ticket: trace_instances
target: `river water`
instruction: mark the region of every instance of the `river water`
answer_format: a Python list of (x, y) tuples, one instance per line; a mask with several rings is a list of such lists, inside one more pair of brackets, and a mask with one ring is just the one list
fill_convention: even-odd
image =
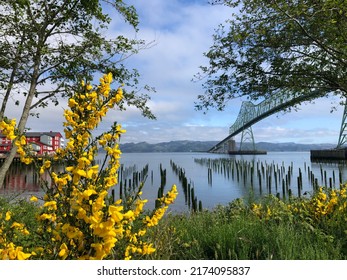
[[(201, 203), (203, 208), (212, 208), (219, 204), (225, 205), (237, 198), (242, 198), (246, 200), (260, 197), (271, 193), (285, 199), (290, 195), (299, 196), (309, 196), (313, 191), (315, 186), (325, 186), (337, 188), (343, 183), (347, 181), (347, 166), (345, 162), (327, 163), (311, 162), (309, 152), (268, 152), (268, 155), (230, 155), (203, 153), (128, 153), (122, 154), (119, 178), (122, 183), (113, 188), (114, 194), (117, 198), (127, 193), (134, 192), (141, 181), (144, 181), (142, 198), (149, 200), (147, 207), (152, 208), (161, 185), (165, 194), (172, 185), (176, 183), (179, 194), (174, 204), (169, 208), (173, 211), (185, 211), (193, 208), (194, 202)], [(7, 195), (17, 193), (23, 195), (40, 194), (40, 189), (36, 182), (35, 172), (28, 167), (17, 167), (17, 170), (11, 170), (6, 181), (6, 189), (0, 192)], [(103, 154), (99, 154), (99, 159), (103, 159)]]

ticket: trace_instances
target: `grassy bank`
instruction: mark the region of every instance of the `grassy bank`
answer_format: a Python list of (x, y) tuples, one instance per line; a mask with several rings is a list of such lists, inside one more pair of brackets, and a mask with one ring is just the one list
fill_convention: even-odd
[(190, 215), (170, 215), (163, 222), (162, 226), (155, 229), (152, 233), (151, 238), (157, 250), (150, 258), (155, 259), (231, 259), (254, 260), (274, 259), (281, 260), (322, 260), (347, 259), (346, 193), (345, 188), (341, 190), (320, 189), (312, 198), (306, 199), (293, 198), (284, 202), (273, 196), (266, 197), (258, 204), (252, 203), (250, 204), (238, 199), (226, 206), (218, 206), (214, 210), (201, 212)]
[[(253, 260), (275, 259), (280, 260), (322, 260), (347, 259), (347, 209), (346, 186), (339, 190), (320, 188), (312, 198), (292, 198), (284, 202), (273, 196), (268, 196), (257, 202), (248, 202), (238, 199), (225, 206), (218, 206), (212, 210), (188, 214), (171, 213), (161, 220), (159, 226), (148, 231), (148, 242), (153, 243), (156, 250), (153, 254), (146, 256), (147, 259), (210, 259), (230, 259)], [(21, 200), (16, 203), (11, 203), (0, 197), (0, 212), (4, 213), (10, 208), (18, 220), (26, 224), (29, 230), (35, 227), (35, 215), (38, 208), (34, 204)], [(37, 240), (24, 239), (20, 241), (26, 246), (39, 243), (39, 235)]]

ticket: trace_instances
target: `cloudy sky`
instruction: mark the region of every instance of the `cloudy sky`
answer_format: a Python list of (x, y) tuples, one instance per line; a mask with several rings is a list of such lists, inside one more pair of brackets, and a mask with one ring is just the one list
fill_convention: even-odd
[[(140, 22), (140, 30), (138, 34), (122, 23), (122, 19), (118, 15), (114, 16), (110, 32), (116, 35), (121, 33), (133, 38), (143, 39), (149, 42), (154, 41), (154, 45), (127, 60), (125, 64), (130, 67), (136, 67), (141, 73), (141, 82), (155, 87), (157, 92), (153, 94), (149, 104), (151, 109), (156, 116), (158, 120), (149, 120), (141, 116), (140, 112), (133, 107), (124, 112), (113, 112), (103, 125), (99, 127), (100, 131), (107, 128), (111, 121), (117, 120), (126, 128), (127, 132), (122, 139), (122, 143), (145, 141), (149, 143), (164, 142), (174, 140), (223, 140), (228, 134), (228, 128), (236, 120), (242, 100), (233, 100), (229, 102), (227, 108), (222, 112), (211, 109), (205, 114), (194, 109), (194, 104), (197, 100), (197, 96), (203, 93), (202, 83), (192, 82), (192, 78), (199, 70), (199, 66), (206, 65), (207, 61), (203, 56), (203, 52), (207, 51), (212, 43), (212, 34), (217, 26), (231, 16), (232, 11), (228, 8), (220, 5), (214, 6), (208, 4), (206, 0), (153, 0), (139, 1), (131, 0), (139, 12)], [(253, 126), (255, 141), (310, 143), (337, 143), (343, 110), (334, 98), (317, 99), (315, 103), (301, 106), (299, 111), (285, 114), (279, 113), (261, 121)], [(27, 125), (34, 131), (53, 130), (62, 132), (62, 114), (64, 103), (56, 107), (52, 107), (42, 112), (40, 119), (32, 118)], [(339, 107), (335, 112), (329, 113), (332, 106)], [(15, 108), (11, 114), (15, 116)]]

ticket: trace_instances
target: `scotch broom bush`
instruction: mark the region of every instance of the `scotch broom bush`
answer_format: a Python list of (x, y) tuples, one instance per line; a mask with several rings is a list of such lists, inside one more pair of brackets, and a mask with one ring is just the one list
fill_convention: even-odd
[[(25, 135), (16, 135), (15, 120), (5, 120), (0, 123), (0, 130), (11, 139), (18, 148), (18, 153), (24, 163), (28, 164), (33, 162), (37, 167), (39, 174), (49, 173), (50, 181), (41, 180), (41, 185), (45, 193), (37, 215), (37, 226), (29, 231), (24, 223), (19, 223), (13, 218), (11, 210), (0, 213), (0, 259), (110, 259), (121, 258), (125, 259), (138, 258), (151, 254), (155, 251), (153, 244), (146, 241), (146, 235), (147, 229), (156, 226), (168, 208), (174, 201), (177, 195), (177, 190), (175, 184), (164, 197), (160, 198), (158, 207), (149, 215), (145, 214), (143, 209), (148, 200), (141, 198), (141, 189), (131, 197), (116, 201), (109, 195), (110, 189), (118, 183), (117, 171), (120, 165), (119, 161), (121, 153), (118, 145), (121, 134), (125, 132), (120, 125), (115, 122), (109, 131), (93, 136), (94, 131), (110, 109), (115, 108), (123, 98), (123, 92), (121, 86), (116, 90), (111, 90), (112, 74), (102, 76), (98, 87), (94, 88), (91, 84), (82, 82), (79, 89), (68, 101), (69, 108), (64, 111), (65, 120), (64, 125), (65, 137), (68, 141), (66, 146), (58, 150), (53, 158), (46, 157), (36, 158), (30, 150), (30, 146), (26, 144)], [(95, 158), (100, 148), (105, 151), (105, 157), (101, 165), (95, 164)], [(35, 247), (22, 242), (21, 236), (29, 236), (38, 241)], [(64, 164), (64, 169), (58, 172), (53, 167), (53, 162), (60, 162)], [(31, 203), (38, 203), (38, 198), (32, 196)]]

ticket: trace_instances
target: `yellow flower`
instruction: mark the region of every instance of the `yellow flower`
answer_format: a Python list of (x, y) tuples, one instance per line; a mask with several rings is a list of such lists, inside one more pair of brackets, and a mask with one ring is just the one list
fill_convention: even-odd
[(18, 260), (25, 260), (29, 258), (32, 254), (28, 253), (25, 253), (20, 250), (19, 252), (18, 250), (17, 256)]
[(17, 222), (13, 222), (13, 225), (12, 223), (11, 228), (22, 228), (23, 226), (24, 225)]
[[(100, 85), (96, 87), (82, 81), (82, 91), (74, 94), (68, 101), (69, 109), (64, 111), (65, 122), (63, 124), (67, 144), (56, 152), (54, 160), (65, 161), (67, 167), (56, 173), (52, 171), (45, 173), (50, 177), (49, 184), (53, 186), (44, 196), (44, 202), (37, 220), (42, 224), (40, 228), (41, 232), (45, 231), (49, 245), (41, 251), (35, 250), (32, 254), (38, 257), (50, 256), (62, 259), (72, 258), (77, 259), (95, 259), (114, 258), (118, 250), (122, 250), (126, 259), (131, 259), (130, 254), (150, 254), (154, 252), (153, 244), (144, 243), (141, 239), (146, 234), (147, 226), (156, 226), (166, 212), (168, 205), (173, 203), (178, 193), (175, 185), (161, 200), (162, 204), (160, 208), (155, 210), (152, 216), (147, 216), (142, 227), (135, 227), (133, 222), (140, 216), (147, 201), (136, 198), (132, 203), (130, 208), (124, 209), (122, 199), (112, 204), (109, 195), (109, 188), (117, 184), (121, 152), (119, 145), (120, 135), (125, 132), (120, 125), (114, 123), (109, 131), (94, 138), (94, 130), (106, 115), (109, 109), (113, 108), (123, 99), (123, 91), (121, 87), (115, 91), (111, 91), (112, 74), (110, 73), (100, 78)], [(25, 259), (30, 257), (26, 250), (13, 244), (7, 244), (0, 233), (0, 244), (6, 244), (0, 248), (0, 256), (9, 259)], [(16, 144), (22, 161), (29, 164), (32, 160), (27, 154), (23, 137), (18, 137)], [(15, 233), (30, 234), (23, 224), (11, 221), (11, 212), (1, 214), (10, 222)], [(15, 121), (0, 122), (0, 129), (6, 131), (7, 137), (15, 137)], [(94, 161), (101, 145), (107, 154), (101, 168)], [(39, 168), (40, 173), (44, 174), (46, 170), (52, 168), (51, 160), (40, 159), (44, 161)], [(119, 240), (122, 245), (116, 249), (115, 245)], [(29, 200), (35, 202), (39, 200), (34, 196)]]
[(109, 214), (116, 223), (118, 223), (123, 220), (124, 217), (122, 213), (120, 212), (123, 210), (123, 206), (120, 206), (110, 205), (108, 210), (109, 212)]
[(76, 174), (77, 174), (82, 177), (86, 177), (86, 172), (84, 170), (80, 169), (79, 168), (76, 172)]
[(25, 228), (23, 228), (21, 232), (25, 235), (29, 235), (31, 233)]
[(104, 253), (103, 246), (103, 245), (99, 243), (95, 243), (91, 244), (91, 247), (95, 249), (96, 253), (95, 251), (95, 256), (94, 258), (98, 260), (104, 259), (103, 258), (107, 255)]
[(135, 217), (134, 212), (131, 210), (130, 210), (124, 214), (124, 219), (131, 220), (133, 220)]
[(57, 202), (55, 201), (47, 201), (49, 202), (45, 202), (43, 206), (48, 208), (50, 210), (57, 210)]
[(55, 221), (56, 219), (56, 215), (54, 214), (49, 214), (43, 213), (45, 214), (41, 214), (39, 217), (39, 220), (48, 220)]
[(60, 250), (58, 255), (63, 259), (66, 259), (69, 253), (69, 251), (67, 246), (64, 242), (60, 247)]
[(163, 201), (165, 205), (169, 205), (173, 203), (176, 198), (178, 194), (176, 185), (173, 185), (171, 189), (167, 194), (164, 198), (163, 196), (162, 202)]
[(24, 146), (25, 144), (26, 146), (26, 138), (24, 135), (20, 137), (20, 143), (19, 141), (20, 145)]
[(31, 196), (30, 201), (35, 202), (39, 201), (37, 200), (39, 199), (35, 196)]
[(319, 199), (323, 201), (326, 201), (327, 199), (327, 195), (323, 192), (323, 188), (320, 188), (317, 196), (318, 198)]
[(47, 160), (44, 162), (44, 167), (46, 168), (50, 168), (51, 164), (51, 161)]
[(11, 218), (11, 212), (9, 211), (7, 211), (5, 217), (5, 221), (9, 221)]
[(151, 244), (147, 245), (149, 244), (145, 244), (143, 247), (142, 252), (143, 255), (148, 255), (153, 253), (157, 250), (151, 246), (154, 246)]
[(97, 193), (96, 191), (91, 189), (86, 189), (88, 190), (83, 191), (83, 198), (85, 199), (89, 199), (90, 196)]
[(141, 214), (143, 210), (144, 205), (149, 201), (147, 200), (138, 200), (134, 203), (136, 204), (136, 208), (134, 212), (134, 215), (137, 216)]
[(78, 211), (77, 217), (78, 219), (82, 219), (86, 221), (88, 224), (88, 221), (86, 213), (87, 213), (85, 209), (81, 208), (79, 208)]
[(70, 98), (68, 102), (69, 107), (72, 108), (76, 106), (77, 105), (79, 104), (74, 100), (76, 99)]
[(72, 172), (74, 169), (74, 167), (72, 166), (68, 166), (70, 167), (66, 167), (65, 170), (68, 172)]

